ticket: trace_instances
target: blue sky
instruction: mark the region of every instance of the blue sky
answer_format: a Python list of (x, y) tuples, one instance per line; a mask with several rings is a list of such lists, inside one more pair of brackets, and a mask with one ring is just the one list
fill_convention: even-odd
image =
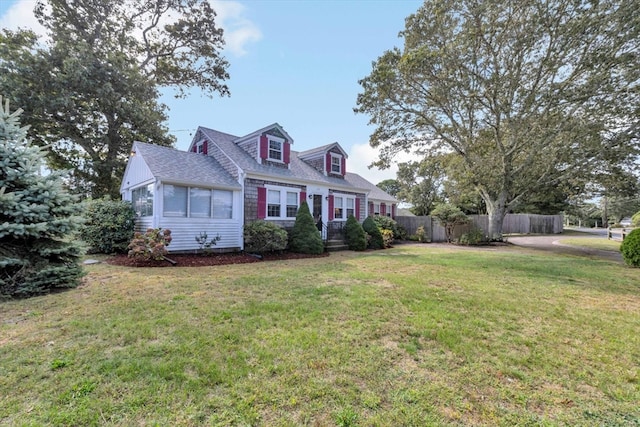
[[(176, 148), (186, 149), (194, 129), (200, 125), (237, 135), (244, 135), (275, 122), (281, 124), (294, 140), (294, 149), (301, 151), (337, 141), (349, 152), (348, 170), (356, 172), (375, 183), (383, 179), (395, 177), (395, 169), (384, 171), (371, 170), (366, 167), (376, 158), (376, 152), (368, 146), (368, 139), (374, 128), (367, 125), (368, 117), (353, 112), (360, 89), (358, 80), (370, 74), (372, 64), (384, 51), (401, 44), (398, 34), (404, 27), (404, 19), (420, 7), (421, 0), (225, 0), (212, 2), (219, 18), (218, 22), (225, 30), (226, 47), (224, 54), (230, 64), (228, 85), (231, 91), (230, 98), (206, 98), (194, 90), (187, 99), (175, 99), (169, 90), (162, 100), (170, 107), (168, 127), (177, 138)], [(36, 27), (31, 11), (37, 0), (0, 0), (0, 27), (15, 28), (19, 26)]]

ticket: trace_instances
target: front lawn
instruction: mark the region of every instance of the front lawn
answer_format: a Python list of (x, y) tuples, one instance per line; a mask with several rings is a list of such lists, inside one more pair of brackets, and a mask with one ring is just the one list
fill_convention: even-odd
[(523, 251), (516, 248), (445, 248), (426, 245), (405, 245), (389, 250), (363, 253), (341, 252), (322, 258), (194, 268), (135, 269), (102, 264), (89, 267), (85, 286), (67, 292), (25, 300), (0, 303), (0, 425), (266, 425), (270, 426), (325, 425), (397, 426), (402, 425), (640, 425), (640, 285), (638, 271), (613, 262)]

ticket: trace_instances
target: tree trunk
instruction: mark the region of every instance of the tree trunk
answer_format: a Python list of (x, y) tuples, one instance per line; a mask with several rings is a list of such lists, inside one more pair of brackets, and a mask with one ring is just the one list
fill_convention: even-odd
[(488, 219), (488, 235), (489, 241), (503, 241), (503, 222), (507, 212), (506, 196), (501, 193), (497, 200), (489, 200), (483, 197), (484, 200), (487, 207)]

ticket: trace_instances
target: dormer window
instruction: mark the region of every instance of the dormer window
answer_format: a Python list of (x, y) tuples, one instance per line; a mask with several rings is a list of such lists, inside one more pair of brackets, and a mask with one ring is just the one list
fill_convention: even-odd
[(331, 153), (331, 173), (338, 174), (342, 174), (342, 156), (337, 154)]
[(205, 141), (201, 141), (197, 143), (196, 143), (192, 151), (193, 151), (199, 154), (207, 154), (207, 142)]
[(268, 148), (269, 146), (268, 155), (268, 159), (281, 162), (283, 161), (283, 149), (284, 139), (279, 138), (271, 136), (268, 136)]

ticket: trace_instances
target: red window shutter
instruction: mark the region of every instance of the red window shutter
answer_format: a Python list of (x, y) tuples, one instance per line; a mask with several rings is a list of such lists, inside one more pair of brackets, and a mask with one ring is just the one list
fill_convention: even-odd
[(341, 167), (342, 175), (344, 176), (346, 173), (346, 161), (345, 157), (342, 157), (341, 160)]
[(257, 188), (258, 193), (257, 210), (257, 217), (258, 219), (262, 219), (266, 218), (266, 205), (267, 193), (267, 189), (262, 187), (258, 187), (260, 188)]
[(300, 193), (300, 204), (303, 204), (301, 203), (306, 201), (307, 194), (305, 193), (307, 192), (302, 191)]
[(328, 202), (328, 206), (329, 216), (328, 220), (331, 221), (335, 220), (334, 219), (334, 197), (333, 195), (329, 195)]
[(209, 142), (205, 141), (203, 143), (203, 154), (207, 155), (208, 153), (208, 143)]
[(191, 150), (193, 152), (197, 152), (197, 144), (194, 144)]
[(383, 203), (381, 203), (380, 206), (380, 215), (382, 216), (386, 216), (386, 205)]
[(260, 158), (265, 159), (269, 158), (268, 157), (268, 139), (266, 135), (262, 135), (260, 138)]
[(332, 154), (328, 153), (326, 155), (326, 170), (327, 174), (330, 174), (331, 172), (331, 155)]
[(355, 200), (355, 216), (356, 220), (360, 221), (360, 200), (361, 199), (357, 198)]
[(285, 164), (289, 164), (290, 162), (290, 145), (288, 142), (284, 142), (283, 145), (283, 160)]
[(392, 218), (395, 218), (396, 216), (396, 204), (392, 204), (391, 207), (391, 214)]

